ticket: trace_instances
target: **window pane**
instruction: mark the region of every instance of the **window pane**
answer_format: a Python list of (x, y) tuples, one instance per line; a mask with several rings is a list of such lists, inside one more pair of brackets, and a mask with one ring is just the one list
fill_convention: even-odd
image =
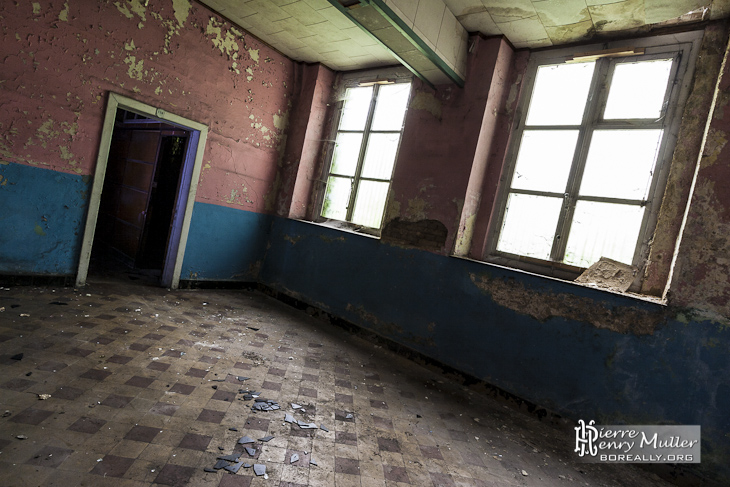
[(360, 87), (356, 88), (348, 88), (346, 92), (342, 115), (340, 123), (339, 130), (363, 130), (366, 122), (372, 95), (373, 87)]
[(352, 183), (350, 178), (345, 178), (329, 176), (322, 209), (322, 217), (345, 221), (347, 213), (347, 207), (349, 202)]
[(578, 130), (564, 130), (536, 131), (524, 130), (511, 187), (517, 189), (523, 189), (554, 192), (564, 192), (572, 163), (578, 134)]
[(374, 228), (379, 228), (381, 224), (389, 187), (389, 182), (361, 181), (356, 198), (355, 205), (352, 217), (352, 223)]
[(602, 257), (607, 257), (631, 265), (638, 238), (644, 211), (644, 207), (636, 206), (582, 201), (578, 201), (576, 207), (568, 240), (565, 258), (566, 263), (582, 267), (587, 267), (596, 262)]
[(372, 125), (372, 130), (401, 130), (408, 100), (410, 92), (410, 83), (401, 83), (397, 84), (380, 86), (378, 93), (377, 100)]
[(604, 115), (604, 119), (630, 119), (635, 118), (656, 119), (660, 117), (667, 88), (668, 80), (673, 63), (673, 59), (666, 59), (628, 63), (620, 63), (615, 66)]
[(508, 199), (504, 221), (497, 246), (497, 250), (541, 259), (549, 260), (552, 246), (563, 199), (559, 198), (517, 194), (511, 193)]
[(354, 176), (356, 169), (362, 141), (363, 133), (338, 133), (335, 145), (330, 172), (332, 173), (350, 176)]
[(645, 199), (648, 194), (663, 130), (601, 130), (593, 133), (580, 190), (581, 195), (599, 196), (629, 199)]
[(369, 138), (361, 176), (367, 178), (390, 179), (397, 151), (400, 134), (377, 134), (371, 133)]
[(596, 62), (542, 66), (538, 68), (531, 101), (526, 121), (527, 125), (577, 125), (581, 123)]

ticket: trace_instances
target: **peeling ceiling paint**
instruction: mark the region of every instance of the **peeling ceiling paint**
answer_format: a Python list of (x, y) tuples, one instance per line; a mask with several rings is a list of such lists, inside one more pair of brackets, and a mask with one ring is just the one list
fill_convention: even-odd
[[(676, 0), (669, 2), (658, 0), (443, 0), (447, 7), (466, 30), (487, 35), (504, 35), (516, 48), (537, 48), (586, 41), (608, 35), (639, 33), (661, 26), (696, 22), (702, 20), (725, 18), (730, 14), (730, 0)], [(356, 26), (326, 0), (296, 0), (283, 3), (276, 0), (260, 0), (245, 2), (234, 0), (200, 0), (201, 2), (280, 51), (292, 59), (305, 62), (320, 62), (337, 71), (346, 71), (395, 64), (396, 60), (389, 52), (369, 35)], [(405, 16), (427, 15), (427, 0), (383, 0), (389, 7)], [(126, 13), (140, 12), (134, 8), (139, 0), (127, 0)], [(176, 5), (188, 0), (174, 0)]]

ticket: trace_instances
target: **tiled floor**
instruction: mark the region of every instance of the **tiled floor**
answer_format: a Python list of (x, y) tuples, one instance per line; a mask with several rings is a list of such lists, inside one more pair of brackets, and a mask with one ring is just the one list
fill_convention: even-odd
[[(1, 486), (299, 486), (461, 486), (564, 485), (667, 486), (654, 475), (627, 465), (619, 468), (577, 463), (570, 435), (491, 398), (482, 396), (381, 348), (260, 294), (246, 291), (170, 291), (137, 283), (99, 281), (84, 289), (24, 287), (0, 289), (0, 482)], [(217, 456), (240, 452), (244, 463), (266, 465), (267, 479), (242, 466), (236, 475), (221, 469), (210, 473)], [(249, 389), (281, 404), (281, 410), (254, 413), (239, 389)], [(329, 429), (304, 429), (284, 421), (285, 413)], [(237, 440), (245, 434), (256, 440), (254, 444), (238, 445)], [(292, 410), (291, 402), (302, 405), (306, 412)], [(257, 440), (267, 435), (275, 437), (266, 443)], [(243, 447), (256, 448), (252, 458)], [(52, 395), (41, 401), (38, 394)]]

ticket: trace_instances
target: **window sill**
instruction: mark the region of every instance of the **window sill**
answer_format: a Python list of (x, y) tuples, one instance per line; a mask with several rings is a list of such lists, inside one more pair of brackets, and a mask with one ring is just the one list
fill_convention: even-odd
[(368, 229), (358, 230), (355, 226), (348, 223), (335, 220), (315, 221), (303, 219), (293, 219), (296, 221), (313, 225), (320, 227), (323, 227), (359, 236), (366, 237), (377, 240), (380, 240), (379, 230), (378, 234), (368, 233), (368, 231), (376, 232), (376, 230)]
[(462, 256), (452, 255), (449, 257), (468, 261), (477, 264), (481, 264), (487, 266), (525, 275), (574, 286), (581, 288), (585, 288), (613, 295), (637, 300), (663, 306), (667, 306), (667, 300), (654, 296), (644, 295), (630, 291), (622, 292), (593, 285), (576, 282), (569, 279), (546, 275), (492, 262), (474, 259)]

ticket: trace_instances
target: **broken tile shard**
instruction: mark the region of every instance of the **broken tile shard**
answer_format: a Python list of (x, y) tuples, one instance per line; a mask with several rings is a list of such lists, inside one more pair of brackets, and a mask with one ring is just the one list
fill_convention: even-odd
[(297, 423), (301, 429), (316, 429), (319, 427), (314, 423), (310, 423), (303, 421), (299, 420), (301, 421), (297, 421)]
[(354, 415), (352, 413), (348, 413), (347, 415), (346, 413), (345, 419), (354, 419)]
[(326, 432), (329, 432), (328, 428), (326, 427), (322, 424), (320, 425), (320, 429), (321, 429)]
[(224, 460), (232, 462), (236, 462), (238, 461), (241, 454), (242, 453), (236, 453), (228, 455), (216, 457), (220, 460)]
[(302, 408), (302, 406), (294, 403), (291, 403), (291, 407), (294, 409), (298, 409)]
[(205, 467), (204, 470), (206, 472), (216, 472), (217, 470), (215, 468)]
[(256, 453), (256, 449), (255, 448), (245, 447), (245, 449), (249, 456), (254, 457)]
[(298, 461), (299, 461), (299, 456), (297, 453), (293, 453), (290, 458), (290, 463), (294, 463)]
[(285, 417), (284, 421), (290, 423), (294, 423), (295, 421), (294, 417), (287, 413), (285, 413)]
[(243, 460), (233, 465), (229, 465), (225, 467), (224, 468), (224, 469), (233, 473), (237, 473), (240, 468), (241, 468), (243, 464)]
[(214, 466), (212, 467), (217, 470), (223, 468), (230, 464), (225, 460), (218, 460)]
[(266, 474), (266, 466), (261, 464), (256, 464), (253, 466), (254, 472), (257, 476), (262, 476)]
[(314, 459), (310, 459), (310, 465), (314, 465), (316, 466), (318, 465), (316, 461)]
[(245, 437), (241, 437), (238, 441), (238, 444), (245, 444), (254, 443), (254, 440), (248, 436), (243, 436)]
[(259, 438), (258, 440), (263, 442), (267, 442), (274, 438), (274, 436), (266, 436), (262, 438)]

